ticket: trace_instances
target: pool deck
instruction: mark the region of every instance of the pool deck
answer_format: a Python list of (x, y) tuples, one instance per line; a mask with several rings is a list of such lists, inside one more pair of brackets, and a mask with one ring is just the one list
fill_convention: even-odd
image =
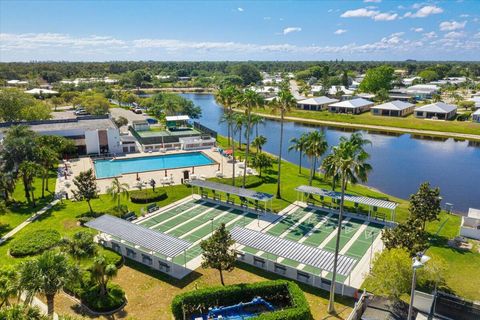
[[(208, 178), (215, 177), (218, 171), (223, 172), (224, 177), (232, 177), (232, 163), (228, 159), (212, 149), (186, 151), (182, 150), (176, 151), (174, 150), (163, 153), (159, 152), (141, 152), (117, 156), (116, 159), (130, 159), (139, 157), (154, 156), (194, 152), (202, 152), (216, 162), (216, 164), (194, 167), (182, 168), (153, 171), (143, 172), (139, 172), (138, 176), (142, 182), (146, 182), (145, 188), (150, 188), (148, 181), (153, 178), (157, 183), (156, 186), (161, 187), (165, 177), (173, 179), (173, 183), (169, 185), (176, 185), (180, 184), (183, 177), (183, 171), (188, 169), (192, 175), (192, 170), (198, 178), (203, 177)], [(70, 160), (71, 173), (66, 180), (64, 176), (59, 176), (56, 183), (56, 192), (65, 191), (71, 196), (71, 189), (74, 188), (72, 180), (76, 176), (81, 172), (91, 169), (95, 171), (92, 159), (88, 157)], [(137, 173), (122, 174), (119, 178), (120, 182), (128, 184), (131, 190), (135, 190), (137, 183)], [(101, 193), (106, 193), (107, 188), (111, 185), (113, 178), (105, 178), (101, 179), (97, 179), (97, 185)], [(237, 164), (235, 170), (236, 175), (244, 172)]]

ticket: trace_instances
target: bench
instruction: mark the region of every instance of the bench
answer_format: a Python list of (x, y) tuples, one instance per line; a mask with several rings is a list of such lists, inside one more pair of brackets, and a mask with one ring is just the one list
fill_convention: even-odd
[(153, 204), (149, 204), (146, 208), (147, 212), (150, 213), (154, 212), (155, 211), (159, 208), (156, 203), (151, 203)]
[(128, 221), (131, 221), (136, 219), (136, 214), (132, 211), (129, 212), (123, 215), (122, 216), (121, 218)]

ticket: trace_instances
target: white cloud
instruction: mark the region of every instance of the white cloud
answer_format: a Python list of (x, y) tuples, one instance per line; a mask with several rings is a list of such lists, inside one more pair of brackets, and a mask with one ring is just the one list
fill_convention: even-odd
[(262, 18), (265, 20), (271, 20), (271, 17), (267, 16)]
[(239, 12), (243, 12), (244, 10), (242, 7), (238, 7), (237, 9)]
[(467, 21), (460, 22), (454, 21), (443, 21), (445, 22), (441, 22), (439, 26), (441, 31), (451, 31), (464, 29), (466, 25)]
[(362, 2), (369, 3), (379, 3), (383, 0), (365, 0)]
[(335, 46), (321, 45), (312, 45), (300, 46), (287, 43), (271, 44), (242, 43), (231, 41), (223, 42), (201, 41), (189, 41), (174, 39), (145, 38), (129, 40), (119, 39), (107, 36), (90, 35), (79, 37), (64, 34), (42, 33), (28, 33), (22, 34), (0, 33), (0, 49), (2, 61), (57, 60), (94, 60), (98, 61), (116, 59), (125, 59), (133, 57), (137, 59), (158, 59), (162, 60), (184, 58), (196, 60), (199, 54), (213, 60), (217, 59), (224, 60), (228, 57), (255, 58), (275, 58), (291, 59), (296, 57), (316, 59), (320, 57), (359, 57), (382, 58), (386, 56), (393, 57), (426, 57), (432, 58), (450, 57), (451, 52), (457, 52), (461, 49), (462, 55), (474, 57), (480, 49), (480, 41), (471, 37), (465, 37), (459, 32), (453, 32), (440, 39), (427, 41), (421, 40), (414, 41), (404, 38), (404, 32), (397, 32), (376, 41), (362, 44), (352, 43)]
[(378, 11), (370, 10), (369, 10), (365, 8), (359, 8), (361, 9), (349, 10), (348, 10), (343, 13), (342, 13), (340, 17), (345, 18), (367, 17), (373, 17), (379, 13)]
[(339, 29), (335, 31), (334, 34), (340, 35), (345, 33), (348, 31), (344, 29)]
[(411, 31), (413, 31), (417, 33), (423, 32), (425, 30), (423, 28), (419, 27), (417, 28), (411, 28)]
[(290, 33), (299, 32), (303, 29), (299, 27), (288, 27), (283, 29), (283, 34), (286, 35)]
[(394, 13), (381, 13), (377, 15), (372, 18), (376, 21), (390, 21), (395, 20), (398, 16), (398, 14)]
[(397, 19), (398, 15), (397, 13), (392, 13), (382, 12), (375, 10), (373, 10), (377, 7), (368, 6), (370, 7), (361, 8), (353, 10), (348, 10), (343, 13), (342, 13), (340, 17), (345, 18), (370, 18), (376, 21), (391, 21)]
[(480, 39), (480, 32), (476, 33), (473, 37), (476, 39)]
[(463, 18), (467, 18), (471, 16), (468, 14), (461, 14), (460, 17)]
[(448, 38), (453, 39), (465, 37), (465, 33), (463, 32), (451, 31), (453, 32), (450, 32), (444, 35), (445, 38)]
[[(443, 13), (443, 9), (434, 5), (429, 5), (421, 7), (416, 13), (408, 12), (404, 15), (404, 17), (417, 18), (423, 18), (427, 17), (431, 15)], [(418, 4), (414, 4), (413, 8), (419, 8)]]
[(425, 33), (423, 34), (426, 38), (430, 39), (435, 38), (437, 37), (436, 33), (432, 31), (432, 32)]

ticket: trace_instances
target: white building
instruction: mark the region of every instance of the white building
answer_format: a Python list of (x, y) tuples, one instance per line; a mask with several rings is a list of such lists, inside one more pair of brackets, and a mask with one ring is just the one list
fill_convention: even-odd
[(420, 118), (440, 120), (447, 120), (453, 118), (456, 114), (457, 106), (444, 103), (445, 102), (438, 102), (430, 104), (415, 109), (415, 117)]
[(415, 105), (414, 104), (397, 100), (392, 101), (372, 107), (371, 110), (373, 115), (391, 116), (395, 116), (400, 117), (406, 116), (414, 112)]
[(322, 110), (326, 110), (330, 104), (340, 101), (337, 99), (332, 99), (325, 96), (321, 96), (323, 97), (316, 97), (298, 101), (297, 104), (297, 108), (305, 110), (313, 110), (317, 111)]
[(14, 123), (1, 123), (2, 136), (4, 131), (9, 127), (16, 124), (23, 124), (28, 125), (34, 131), (41, 135), (55, 135), (64, 137), (73, 140), (77, 148), (78, 154), (122, 153), (123, 151), (119, 130), (109, 116), (90, 116), (81, 118), (67, 119), (61, 119)]
[(469, 99), (469, 101), (473, 101), (475, 104), (475, 108), (480, 109), (480, 96), (473, 96), (473, 97)]
[(9, 80), (7, 81), (7, 85), (12, 86), (24, 86), (28, 85), (28, 81), (24, 81), (13, 79), (14, 80)]
[(340, 113), (344, 113), (359, 114), (366, 111), (370, 110), (370, 108), (374, 106), (374, 102), (361, 98), (349, 100), (331, 104), (328, 107), (330, 112)]
[(417, 84), (419, 85), (414, 85), (407, 88), (406, 92), (407, 94), (420, 100), (426, 99), (430, 99), (434, 94), (438, 94), (440, 89), (437, 85)]
[(402, 79), (401, 82), (406, 86), (412, 86), (414, 81), (418, 79), (422, 79), (420, 77), (414, 76), (416, 77), (406, 78)]
[(472, 120), (473, 122), (477, 122), (480, 123), (480, 108), (476, 110), (472, 115)]
[(24, 91), (26, 93), (34, 95), (56, 95), (60, 92), (48, 89), (39, 88), (35, 88), (33, 89), (32, 89)]
[(480, 209), (469, 208), (468, 216), (466, 217), (462, 217), (461, 229), (460, 230), (460, 235), (466, 237), (474, 239), (480, 240)]

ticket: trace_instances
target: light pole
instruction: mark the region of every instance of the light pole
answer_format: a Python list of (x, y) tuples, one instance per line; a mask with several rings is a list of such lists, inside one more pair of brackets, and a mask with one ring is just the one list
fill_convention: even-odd
[(430, 260), (431, 259), (429, 256), (425, 255), (421, 252), (416, 255), (416, 256), (412, 258), (412, 264), (413, 274), (412, 281), (411, 296), (407, 320), (411, 320), (412, 318), (413, 307), (415, 290), (416, 280), (416, 270), (424, 266), (426, 262)]
[(370, 255), (369, 268), (371, 272), (372, 264), (373, 249), (374, 237), (374, 233), (373, 229), (370, 233), (371, 241), (370, 251)]
[(211, 232), (213, 236), (214, 228), (214, 218), (212, 218), (210, 219), (211, 223)]

